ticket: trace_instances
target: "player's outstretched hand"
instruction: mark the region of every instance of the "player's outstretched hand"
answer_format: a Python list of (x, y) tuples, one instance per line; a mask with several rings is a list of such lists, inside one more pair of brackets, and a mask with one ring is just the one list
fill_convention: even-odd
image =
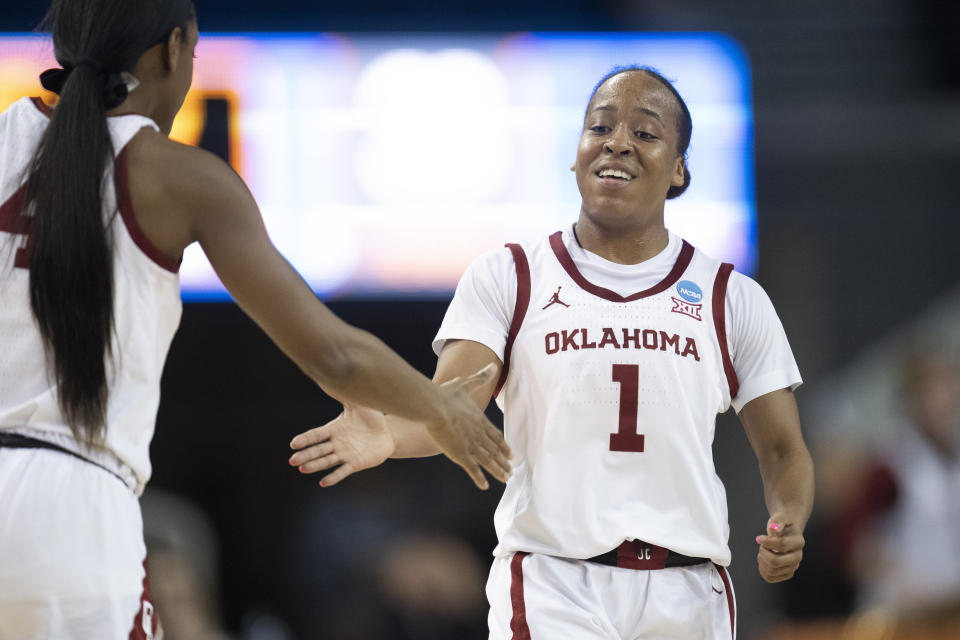
[(297, 450), (289, 460), (290, 464), (299, 468), (301, 473), (315, 473), (336, 467), (333, 471), (322, 478), (319, 484), (324, 487), (333, 486), (353, 473), (382, 464), (394, 452), (395, 444), (381, 411), (345, 404), (343, 413), (331, 422), (298, 435), (290, 443), (291, 448)]
[(470, 392), (491, 382), (497, 368), (491, 364), (471, 375), (455, 378), (444, 383), (441, 388), (447, 399), (448, 412), (445, 420), (425, 425), (430, 436), (445, 455), (464, 469), (478, 487), (485, 490), (489, 485), (483, 473), (484, 469), (501, 482), (506, 482), (510, 474), (510, 450), (502, 434), (485, 416), (471, 397)]
[(758, 561), (759, 572), (765, 581), (772, 583), (784, 581), (793, 577), (797, 570), (802, 559), (802, 552), (805, 542), (802, 532), (788, 518), (775, 513), (767, 522), (767, 534), (758, 536), (755, 541), (759, 544)]

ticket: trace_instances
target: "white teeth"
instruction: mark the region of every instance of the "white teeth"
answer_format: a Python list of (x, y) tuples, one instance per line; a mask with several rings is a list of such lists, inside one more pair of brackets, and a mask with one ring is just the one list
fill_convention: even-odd
[(596, 174), (600, 177), (611, 177), (629, 180), (634, 177), (623, 171), (616, 169), (603, 169)]

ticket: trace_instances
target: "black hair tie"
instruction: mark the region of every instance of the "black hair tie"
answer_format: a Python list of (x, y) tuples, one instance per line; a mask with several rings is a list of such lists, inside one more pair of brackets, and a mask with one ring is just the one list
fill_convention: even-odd
[(64, 65), (64, 68), (55, 68), (44, 71), (40, 76), (41, 85), (46, 89), (58, 95), (61, 93), (72, 71), (81, 66), (87, 66), (94, 70), (98, 77), (102, 87), (104, 104), (107, 110), (111, 109), (123, 103), (129, 94), (126, 82), (120, 72), (112, 71), (104, 71), (97, 61), (89, 59), (83, 59), (72, 65)]
[(46, 89), (58, 95), (60, 94), (69, 76), (70, 71), (64, 68), (52, 68), (40, 73), (40, 79), (41, 85)]
[(120, 105), (126, 100), (129, 92), (126, 82), (120, 72), (106, 72), (104, 80), (103, 96), (106, 109), (111, 109)]

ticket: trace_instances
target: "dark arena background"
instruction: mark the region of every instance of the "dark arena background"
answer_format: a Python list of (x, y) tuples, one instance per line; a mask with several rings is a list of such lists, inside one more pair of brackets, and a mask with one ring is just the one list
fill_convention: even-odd
[[(732, 412), (719, 418), (715, 447), (716, 466), (728, 493), (740, 639), (960, 638), (960, 577), (955, 592), (904, 615), (891, 603), (865, 601), (871, 555), (869, 536), (853, 535), (878, 524), (869, 471), (909, 425), (915, 387), (900, 383), (906, 355), (933, 353), (948, 363), (935, 381), (955, 380), (960, 348), (960, 195), (960, 5), (951, 2), (894, 0), (778, 2), (521, 0), (306, 2), (302, 0), (196, 0), (201, 32), (324, 32), (396, 36), (443, 33), (454, 43), (458, 34), (528, 32), (720, 32), (737, 40), (748, 57), (752, 88), (757, 279), (770, 294), (785, 327), (806, 382), (797, 393), (807, 438), (818, 469), (818, 505), (806, 531), (806, 557), (794, 581), (769, 586), (757, 575), (755, 538), (767, 522), (759, 473), (743, 431)], [(294, 434), (335, 417), (339, 408), (277, 350), (258, 328), (229, 301), (188, 302), (167, 363), (152, 454), (155, 474), (143, 500), (152, 577), (167, 638), (466, 640), (486, 638), (484, 582), (495, 539), (492, 518), (500, 487), (482, 493), (447, 459), (392, 461), (325, 490), (287, 466), (288, 442)], [(436, 361), (429, 345), (453, 292), (417, 296), (329, 295), (324, 298), (338, 316), (377, 335), (428, 376)], [(41, 19), (45, 2), (2, 2), (0, 32), (29, 32)], [(229, 156), (224, 105), (208, 104), (207, 128), (200, 144)], [(941, 512), (960, 514), (960, 491), (954, 491)], [(960, 407), (960, 387), (946, 383), (949, 407)], [(694, 182), (712, 171), (694, 158)], [(471, 152), (460, 140), (451, 155)], [(315, 252), (328, 250), (319, 232)]]

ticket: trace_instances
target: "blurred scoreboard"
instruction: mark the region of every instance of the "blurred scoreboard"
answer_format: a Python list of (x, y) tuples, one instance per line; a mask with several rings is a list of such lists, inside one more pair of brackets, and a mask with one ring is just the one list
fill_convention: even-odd
[[(741, 272), (753, 273), (756, 255), (751, 92), (748, 61), (736, 42), (717, 34), (524, 33), (499, 35), (441, 34), (424, 35), (203, 34), (197, 50), (193, 87), (176, 121), (171, 137), (215, 151), (241, 174), (257, 200), (274, 243), (322, 297), (388, 297), (448, 295), (471, 259), (506, 242), (542, 237), (577, 220), (580, 202), (572, 167), (587, 100), (595, 83), (615, 65), (652, 65), (672, 81), (688, 103), (694, 124), (688, 159), (693, 181), (686, 195), (666, 204), (667, 226), (713, 256), (734, 263)], [(36, 76), (55, 64), (49, 39), (34, 35), (0, 34), (0, 109), (24, 95), (39, 95), (51, 103), (56, 97), (42, 91)], [(190, 301), (228, 298), (198, 246), (187, 250), (181, 272), (183, 296)]]

